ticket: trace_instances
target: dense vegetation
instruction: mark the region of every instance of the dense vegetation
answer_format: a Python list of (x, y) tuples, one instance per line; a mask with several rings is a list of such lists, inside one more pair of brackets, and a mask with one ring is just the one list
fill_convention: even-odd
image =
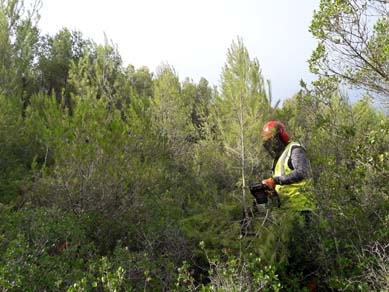
[[(25, 9), (22, 0), (0, 0), (0, 291), (303, 291), (301, 275), (305, 267), (297, 259), (309, 256), (314, 257), (318, 268), (315, 272), (319, 291), (388, 291), (389, 287), (389, 203), (389, 121), (388, 117), (389, 67), (389, 21), (386, 1), (356, 1), (322, 0), (309, 29), (320, 42), (310, 61), (311, 70), (319, 76), (310, 86), (301, 81), (301, 90), (277, 107), (272, 99), (270, 84), (262, 75), (258, 59), (251, 59), (241, 39), (232, 42), (222, 71), (220, 88), (212, 88), (204, 78), (197, 83), (188, 78), (181, 82), (172, 65), (162, 64), (155, 73), (144, 67), (125, 66), (116, 47), (108, 43), (100, 45), (83, 38), (82, 33), (63, 29), (53, 36), (42, 35), (37, 27), (38, 11)], [(290, 234), (288, 215), (267, 208), (254, 213), (248, 183), (270, 176), (271, 160), (261, 147), (260, 129), (270, 119), (283, 120), (293, 138), (306, 146), (311, 161), (315, 186), (314, 199), (318, 207), (309, 229), (299, 230), (300, 234)], [(362, 99), (351, 104), (343, 90), (345, 84), (363, 89), (365, 94)], [(303, 249), (296, 238), (309, 244), (309, 249)]]

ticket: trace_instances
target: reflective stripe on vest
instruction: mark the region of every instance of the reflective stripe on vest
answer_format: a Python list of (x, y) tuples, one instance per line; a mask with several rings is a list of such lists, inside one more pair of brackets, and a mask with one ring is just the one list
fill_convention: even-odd
[[(306, 179), (300, 182), (287, 185), (276, 185), (276, 190), (280, 198), (281, 202), (281, 208), (285, 208), (299, 211), (306, 210), (311, 210), (315, 209), (315, 205), (308, 199), (307, 195), (309, 196), (312, 192), (312, 179)], [(292, 172), (288, 164), (291, 154), (292, 147), (296, 146), (301, 147), (299, 143), (292, 142), (287, 145), (285, 149), (277, 161), (274, 171), (274, 176), (283, 176), (288, 174)]]

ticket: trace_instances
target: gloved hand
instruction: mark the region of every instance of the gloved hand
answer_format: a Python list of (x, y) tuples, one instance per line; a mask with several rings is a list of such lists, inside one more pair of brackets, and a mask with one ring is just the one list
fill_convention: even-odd
[(268, 178), (262, 181), (262, 184), (266, 185), (271, 188), (274, 189), (276, 187), (276, 183), (272, 177)]

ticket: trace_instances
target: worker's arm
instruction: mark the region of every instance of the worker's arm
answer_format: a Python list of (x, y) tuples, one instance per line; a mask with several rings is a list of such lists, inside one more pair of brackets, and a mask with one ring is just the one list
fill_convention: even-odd
[(288, 161), (288, 165), (293, 171), (287, 175), (277, 177), (273, 177), (276, 184), (285, 185), (296, 183), (308, 178), (311, 176), (311, 170), (309, 161), (307, 155), (306, 151), (303, 147), (295, 146), (292, 149), (290, 160)]

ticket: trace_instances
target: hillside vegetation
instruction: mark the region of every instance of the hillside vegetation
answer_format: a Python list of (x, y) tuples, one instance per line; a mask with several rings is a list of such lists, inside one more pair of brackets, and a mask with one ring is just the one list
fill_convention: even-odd
[[(388, 5), (379, 0), (322, 0), (313, 17), (310, 30), (319, 42), (308, 64), (318, 78), (311, 84), (301, 83), (301, 90), (283, 101), (282, 106), (271, 95), (271, 84), (262, 74), (259, 60), (252, 58), (241, 39), (233, 40), (227, 53), (219, 87), (212, 87), (204, 78), (196, 83), (189, 78), (181, 80), (172, 65), (162, 64), (152, 73), (149, 68), (124, 65), (117, 48), (109, 43), (99, 44), (84, 38), (81, 32), (64, 29), (52, 36), (42, 35), (38, 28), (38, 10), (26, 10), (22, 0), (0, 0), (0, 291), (304, 291), (301, 276), (307, 267), (299, 260), (310, 256), (316, 260), (316, 283), (319, 291), (389, 291), (389, 183), (389, 121), (388, 114), (389, 78), (389, 30)], [(292, 139), (305, 145), (312, 167), (315, 191), (313, 200), (318, 207), (309, 227), (290, 235), (290, 218), (276, 210), (266, 209), (253, 213), (253, 198), (248, 189), (248, 184), (270, 176), (271, 159), (261, 145), (262, 124), (270, 120), (283, 121)], [(364, 93), (363, 99), (350, 103), (345, 89), (350, 86)]]

